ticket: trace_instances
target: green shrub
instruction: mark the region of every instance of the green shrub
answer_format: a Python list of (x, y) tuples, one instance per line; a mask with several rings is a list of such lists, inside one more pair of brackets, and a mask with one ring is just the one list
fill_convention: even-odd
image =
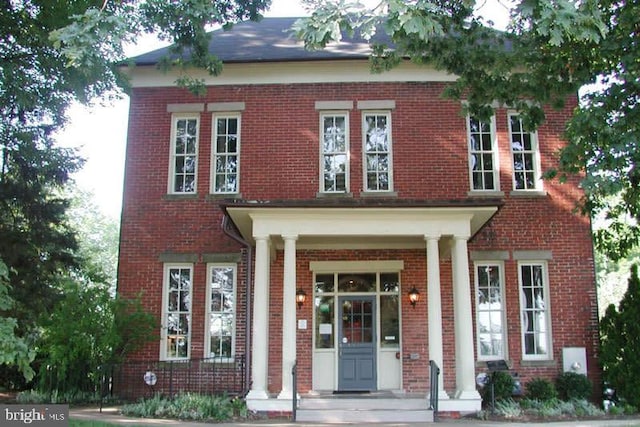
[(56, 390), (43, 391), (36, 389), (21, 391), (16, 397), (16, 402), (23, 404), (79, 404), (94, 403), (100, 400), (99, 394), (90, 392), (83, 392), (75, 390), (70, 390), (63, 392)]
[(548, 401), (557, 398), (558, 394), (556, 389), (553, 384), (548, 380), (541, 378), (534, 378), (526, 384), (525, 388), (526, 390), (526, 397), (529, 399), (543, 401)]
[(522, 414), (522, 410), (519, 404), (511, 398), (508, 398), (497, 401), (495, 407), (495, 412), (500, 416), (507, 418), (519, 418)]
[(232, 399), (225, 395), (213, 396), (190, 393), (181, 393), (170, 399), (157, 395), (151, 398), (142, 400), (137, 403), (122, 406), (122, 412), (124, 415), (151, 418), (169, 418), (187, 420), (204, 421), (208, 420), (219, 421), (226, 421), (230, 420), (235, 416), (247, 417), (248, 413), (242, 399)]
[(575, 409), (575, 414), (578, 416), (586, 416), (590, 417), (602, 415), (605, 412), (586, 400), (582, 399), (578, 400), (579, 399), (575, 399), (571, 401)]
[(556, 381), (556, 386), (560, 399), (567, 401), (575, 399), (580, 400), (589, 400), (592, 394), (592, 385), (589, 379), (585, 375), (572, 372), (565, 372), (558, 377)]
[(495, 400), (497, 402), (501, 400), (511, 399), (514, 387), (514, 379), (508, 372), (500, 371), (489, 374), (487, 383), (481, 391), (481, 395), (484, 402), (491, 402), (492, 385), (493, 383)]

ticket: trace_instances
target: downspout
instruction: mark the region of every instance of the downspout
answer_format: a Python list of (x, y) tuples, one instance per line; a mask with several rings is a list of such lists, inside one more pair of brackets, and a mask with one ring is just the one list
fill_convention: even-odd
[(246, 251), (246, 277), (245, 284), (246, 304), (245, 302), (246, 312), (245, 339), (245, 369), (246, 371), (244, 389), (245, 393), (249, 392), (251, 384), (251, 365), (252, 359), (251, 354), (252, 318), (251, 291), (252, 265), (253, 252), (251, 244), (242, 237), (234, 224), (231, 223), (228, 215), (225, 210), (223, 217), (222, 224), (222, 231), (228, 236), (245, 247)]

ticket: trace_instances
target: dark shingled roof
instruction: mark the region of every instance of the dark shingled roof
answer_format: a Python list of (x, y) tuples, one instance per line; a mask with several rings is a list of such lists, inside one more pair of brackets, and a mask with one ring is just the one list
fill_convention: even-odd
[[(367, 59), (371, 51), (367, 42), (358, 33), (351, 37), (344, 34), (340, 43), (334, 43), (321, 50), (313, 51), (306, 50), (303, 43), (296, 39), (291, 27), (298, 18), (263, 18), (260, 22), (248, 21), (236, 24), (228, 30), (221, 29), (213, 31), (209, 47), (210, 52), (226, 63), (273, 62), (348, 59)], [(133, 58), (133, 62), (137, 65), (155, 65), (163, 57), (169, 53), (169, 48), (165, 47)], [(373, 39), (377, 42), (389, 44), (389, 38), (383, 31), (379, 31)]]

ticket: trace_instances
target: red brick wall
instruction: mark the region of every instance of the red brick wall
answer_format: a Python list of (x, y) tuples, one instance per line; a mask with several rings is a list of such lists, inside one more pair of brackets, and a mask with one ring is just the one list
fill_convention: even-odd
[[(192, 357), (203, 356), (206, 270), (201, 254), (240, 252), (242, 247), (221, 230), (222, 212), (216, 199), (209, 198), (212, 113), (200, 113), (200, 129), (197, 196), (167, 197), (171, 123), (167, 103), (245, 102), (242, 121), (240, 194), (247, 200), (314, 199), (319, 189), (318, 113), (314, 101), (354, 101), (354, 109), (350, 111), (351, 191), (357, 199), (362, 188), (361, 112), (355, 108), (358, 100), (394, 100), (396, 107), (392, 112), (393, 182), (399, 199), (439, 200), (466, 200), (469, 186), (466, 122), (460, 114), (460, 104), (441, 99), (442, 83), (338, 83), (330, 84), (255, 85), (210, 87), (205, 97), (196, 97), (178, 88), (134, 88), (131, 98), (119, 271), (119, 293), (132, 296), (142, 291), (145, 305), (160, 316), (163, 266), (159, 256), (166, 253), (195, 254), (199, 260), (195, 265), (192, 331)], [(508, 141), (507, 110), (499, 109), (496, 118), (504, 206), (483, 230), (469, 242), (469, 250), (548, 250), (554, 255), (549, 265), (555, 365), (543, 367), (522, 366), (517, 264), (512, 258), (505, 263), (510, 358), (516, 371), (526, 380), (535, 376), (554, 377), (562, 368), (561, 352), (564, 346), (587, 347), (590, 377), (597, 383), (599, 376), (596, 357), (597, 321), (593, 258), (589, 220), (571, 212), (580, 195), (575, 178), (564, 184), (545, 182), (546, 196), (526, 197), (510, 196), (512, 167)], [(343, 259), (404, 259), (403, 282), (421, 286), (421, 302), (412, 310), (403, 297), (403, 354), (419, 353), (419, 361), (406, 361), (403, 382), (407, 391), (424, 391), (428, 380), (426, 260), (424, 251), (298, 251), (298, 283), (306, 283), (309, 296), (312, 281), (308, 266), (310, 260)], [(281, 338), (282, 256), (278, 257), (271, 270), (271, 327), (269, 390), (279, 392), (281, 377)], [(453, 389), (455, 378), (450, 260), (442, 259), (441, 271), (446, 389)], [(538, 131), (543, 171), (554, 165), (564, 121), (575, 104), (573, 100), (563, 112), (547, 111), (547, 121)], [(298, 331), (298, 356), (301, 391), (311, 387), (311, 326), (305, 331)], [(238, 265), (238, 320), (244, 319), (246, 265)], [(134, 356), (139, 359), (158, 359), (158, 343), (151, 343)], [(243, 351), (245, 327), (238, 321), (239, 336), (236, 341), (237, 351)], [(310, 304), (298, 313), (311, 321)]]

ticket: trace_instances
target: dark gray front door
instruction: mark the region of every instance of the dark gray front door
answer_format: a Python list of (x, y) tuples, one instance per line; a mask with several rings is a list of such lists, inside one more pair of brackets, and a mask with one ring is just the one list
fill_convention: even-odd
[(376, 341), (375, 296), (340, 296), (339, 301), (339, 355), (338, 370), (339, 374), (338, 387), (340, 391), (353, 391), (376, 390), (377, 386), (376, 349)]

